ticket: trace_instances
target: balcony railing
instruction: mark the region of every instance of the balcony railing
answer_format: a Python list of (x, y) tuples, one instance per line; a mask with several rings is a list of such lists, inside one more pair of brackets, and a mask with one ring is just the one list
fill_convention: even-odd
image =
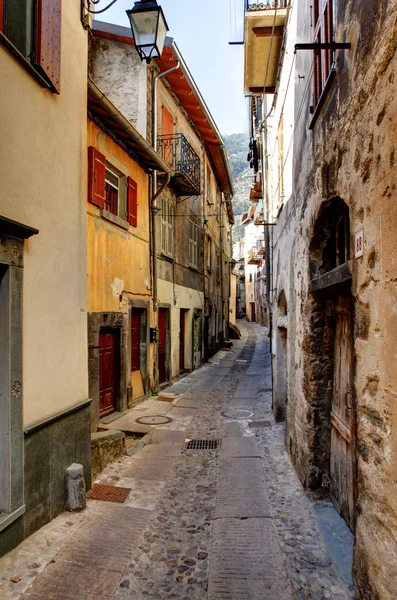
[(201, 192), (201, 178), (200, 159), (188, 141), (182, 133), (171, 135), (158, 136), (158, 151), (164, 160), (174, 170), (174, 176), (170, 182), (170, 186), (175, 190), (178, 195), (199, 195)]
[(287, 8), (287, 0), (244, 0), (245, 4), (245, 8), (246, 12), (255, 11), (269, 10), (273, 10), (276, 8)]
[(262, 261), (262, 257), (258, 255), (257, 247), (253, 247), (248, 250), (247, 263), (250, 264), (257, 264), (261, 262)]

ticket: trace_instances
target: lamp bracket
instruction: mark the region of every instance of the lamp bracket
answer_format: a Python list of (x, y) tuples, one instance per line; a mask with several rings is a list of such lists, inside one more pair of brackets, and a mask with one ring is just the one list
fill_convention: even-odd
[(107, 11), (107, 10), (117, 2), (117, 0), (112, 0), (105, 8), (98, 10), (94, 10), (90, 8), (90, 4), (97, 5), (102, 1), (100, 0), (86, 0), (82, 0), (82, 5), (86, 11), (90, 14), (100, 14)]

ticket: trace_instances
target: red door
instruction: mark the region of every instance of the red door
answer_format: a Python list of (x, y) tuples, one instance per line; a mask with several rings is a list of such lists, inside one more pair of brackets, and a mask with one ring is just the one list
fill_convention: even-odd
[(100, 418), (115, 411), (115, 351), (116, 347), (115, 342), (115, 334), (112, 332), (103, 331), (99, 337), (99, 380)]
[(185, 368), (185, 310), (181, 309), (180, 312), (180, 351), (179, 355), (180, 361), (180, 372), (183, 372)]
[(136, 371), (140, 369), (140, 311), (132, 310), (131, 313), (131, 371)]
[(158, 358), (159, 380), (159, 384), (160, 384), (166, 381), (166, 309), (159, 309), (158, 320), (159, 337), (158, 344)]

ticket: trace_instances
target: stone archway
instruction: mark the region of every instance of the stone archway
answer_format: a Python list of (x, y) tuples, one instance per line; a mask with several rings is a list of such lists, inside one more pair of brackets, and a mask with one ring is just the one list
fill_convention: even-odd
[(303, 345), (304, 359), (304, 391), (307, 403), (307, 422), (305, 426), (307, 438), (306, 452), (301, 452), (298, 469), (306, 485), (311, 488), (328, 487), (335, 505), (353, 530), (354, 524), (355, 475), (355, 400), (353, 382), (354, 359), (353, 342), (354, 305), (351, 288), (349, 208), (341, 198), (337, 197), (322, 203), (316, 218), (309, 247), (309, 261), (310, 283), (305, 319), (306, 329)]
[(278, 296), (277, 309), (276, 336), (274, 374), (274, 383), (273, 406), (274, 414), (276, 421), (284, 421), (286, 417), (286, 413), (288, 398), (288, 378), (287, 345), (287, 302), (284, 290), (282, 290)]

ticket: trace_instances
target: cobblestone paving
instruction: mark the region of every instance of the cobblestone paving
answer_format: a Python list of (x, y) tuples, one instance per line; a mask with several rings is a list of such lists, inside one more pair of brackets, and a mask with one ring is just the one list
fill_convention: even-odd
[[(112, 529), (112, 513), (118, 509), (106, 507), (112, 503), (90, 502), (87, 520), (81, 524), (80, 532), (57, 542), (56, 551), (46, 555), (53, 557), (46, 568), (42, 559), (40, 572), (33, 576), (29, 560), (26, 574), (23, 567), (23, 555), (42, 534), (38, 532), (14, 551), (21, 583), (1, 585), (10, 573), (10, 558), (0, 559), (0, 590), (6, 590), (1, 599), (38, 598), (42, 600), (66, 600), (71, 597), (86, 600), (93, 598), (125, 600), (295, 600), (348, 600), (353, 598), (330, 558), (318, 528), (313, 503), (301, 486), (285, 450), (283, 424), (275, 424), (271, 410), (271, 381), (268, 342), (264, 329), (256, 325), (243, 323), (243, 339), (235, 342), (231, 352), (219, 353), (212, 362), (178, 384), (184, 393), (176, 406), (168, 405), (176, 419), (168, 426), (157, 430), (152, 443), (134, 456), (127, 456), (110, 465), (100, 477), (102, 483), (131, 487), (132, 491), (122, 510), (141, 516), (136, 526), (118, 521)], [(84, 571), (90, 568), (90, 561), (72, 553), (81, 536), (94, 555), (97, 540), (100, 554), (94, 560), (96, 567), (104, 564), (104, 573), (84, 580)], [(224, 444), (219, 450), (184, 450), (183, 437), (191, 439), (222, 439)], [(113, 545), (111, 577), (106, 577), (106, 529), (95, 523), (103, 517), (109, 528), (109, 540), (120, 537)], [(232, 407), (254, 412), (252, 419), (231, 420), (221, 416), (221, 412)], [(74, 582), (66, 592), (68, 572), (62, 572), (62, 562), (74, 566)], [(266, 426), (254, 428), (251, 420), (266, 421)], [(57, 518), (46, 529), (57, 528)], [(30, 583), (22, 585), (28, 573)], [(121, 555), (117, 568), (117, 551)]]

